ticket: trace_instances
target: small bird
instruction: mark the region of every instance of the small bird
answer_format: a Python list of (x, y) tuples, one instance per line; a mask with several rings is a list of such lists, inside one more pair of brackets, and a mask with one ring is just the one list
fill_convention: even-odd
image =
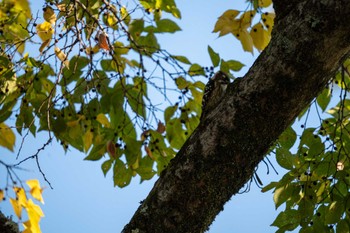
[(230, 79), (227, 74), (221, 71), (219, 71), (212, 77), (211, 77), (205, 87), (202, 102), (202, 108), (201, 121), (206, 118), (206, 117), (219, 103), (224, 96), (228, 85), (230, 83)]

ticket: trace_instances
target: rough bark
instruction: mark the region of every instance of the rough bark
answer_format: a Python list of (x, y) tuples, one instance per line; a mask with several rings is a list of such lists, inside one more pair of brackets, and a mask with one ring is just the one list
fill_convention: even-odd
[(259, 57), (244, 78), (230, 85), (227, 94), (221, 103), (198, 127), (186, 142), (176, 157), (163, 172), (150, 193), (138, 209), (129, 224), (125, 226), (123, 232), (153, 232), (202, 232), (206, 230), (227, 201), (242, 188), (251, 177), (257, 164), (261, 161), (271, 145), (294, 119), (327, 84), (341, 63), (350, 52), (350, 1), (346, 0), (276, 0), (274, 3), (277, 16), (271, 42)]

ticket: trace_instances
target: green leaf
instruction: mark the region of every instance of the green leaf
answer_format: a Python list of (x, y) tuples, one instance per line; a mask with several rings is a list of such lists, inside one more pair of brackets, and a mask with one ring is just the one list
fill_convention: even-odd
[(279, 182), (271, 182), (271, 183), (267, 185), (261, 189), (261, 192), (266, 192), (276, 187), (278, 183)]
[(166, 123), (170, 120), (178, 108), (178, 105), (174, 105), (176, 106), (171, 106), (167, 107), (164, 113), (164, 118)]
[(294, 167), (293, 165), (295, 157), (294, 159), (294, 157), (288, 149), (282, 148), (277, 148), (276, 151), (276, 159), (279, 165), (284, 168), (288, 170), (292, 170)]
[(177, 78), (176, 77), (175, 82), (176, 84), (179, 89), (182, 90), (188, 87), (190, 83), (183, 77), (181, 76)]
[(290, 125), (282, 134), (279, 138), (278, 141), (283, 148), (288, 149), (289, 149), (294, 145), (297, 138), (297, 135), (293, 128)]
[(275, 189), (273, 198), (274, 200), (276, 209), (282, 204), (288, 200), (288, 199), (294, 195), (296, 194), (293, 192), (297, 190), (297, 187), (293, 184), (287, 184), (285, 185), (284, 185)]
[(334, 224), (338, 222), (341, 218), (344, 213), (344, 203), (341, 201), (334, 201), (328, 206), (328, 210), (326, 211), (325, 220), (325, 224)]
[(2, 146), (10, 150), (11, 151), (13, 151), (14, 146), (15, 142), (15, 135), (12, 130), (12, 129), (8, 127), (5, 123), (0, 123), (0, 146)]
[(187, 57), (183, 56), (176, 55), (172, 55), (171, 57), (185, 64), (186, 64), (190, 65), (191, 63), (188, 59)]
[(148, 156), (144, 156), (146, 157), (142, 157), (139, 163), (139, 166), (136, 170), (136, 171), (141, 177), (141, 181), (146, 180), (148, 180), (152, 178), (156, 173), (153, 169), (153, 167), (154, 161)]
[(99, 145), (94, 145), (90, 152), (88, 156), (83, 159), (85, 160), (95, 161), (101, 159), (106, 152), (106, 148), (105, 144), (97, 144)]
[(321, 108), (323, 112), (325, 111), (327, 107), (330, 102), (331, 98), (331, 88), (325, 88), (321, 93), (316, 99), (317, 103)]
[(339, 233), (346, 233), (350, 232), (350, 230), (349, 225), (347, 220), (343, 219), (341, 220), (337, 223), (336, 232)]
[(107, 160), (104, 162), (103, 163), (101, 166), (101, 168), (103, 172), (103, 173), (105, 177), (108, 171), (109, 171), (112, 165), (113, 161), (114, 160), (109, 159), (111, 160)]
[(172, 147), (176, 149), (180, 149), (185, 141), (186, 139), (183, 128), (182, 127), (182, 122), (181, 124), (180, 119), (177, 118), (175, 119), (171, 119), (166, 125), (166, 135), (167, 139)]
[(214, 52), (214, 51), (208, 44), (208, 52), (211, 60), (214, 67), (217, 67), (219, 65), (220, 61), (220, 57), (218, 53)]
[(88, 65), (90, 61), (91, 60), (86, 57), (80, 56), (73, 56), (69, 62), (69, 69), (74, 72), (78, 70), (81, 70)]
[(155, 32), (165, 33), (163, 32), (173, 33), (177, 31), (180, 31), (181, 29), (175, 22), (169, 19), (163, 19), (156, 22), (157, 26), (157, 31)]
[(282, 226), (284, 230), (288, 230), (290, 231), (295, 229), (299, 224), (300, 220), (300, 216), (298, 211), (293, 209), (287, 209), (279, 214), (275, 220), (271, 225), (271, 226), (275, 226), (279, 228), (282, 228)]
[(205, 75), (204, 69), (198, 64), (194, 63), (196, 64), (191, 65), (189, 69), (188, 73), (190, 76)]
[(158, 43), (157, 39), (154, 35), (153, 33), (149, 33), (145, 36), (140, 36), (138, 40), (137, 41), (138, 47), (142, 47), (142, 51), (140, 51), (140, 49), (137, 50), (146, 55), (150, 55), (154, 53), (159, 50), (160, 46)]
[(134, 40), (140, 36), (144, 28), (144, 21), (141, 19), (136, 19), (132, 21), (129, 26), (129, 32), (131, 36), (132, 36)]
[(121, 160), (117, 159), (115, 162), (113, 169), (113, 174), (114, 186), (123, 187), (127, 186), (130, 182), (132, 177), (132, 171), (131, 169), (127, 169), (125, 165)]
[(134, 164), (137, 160), (137, 159), (141, 157), (141, 148), (143, 144), (142, 142), (130, 137), (125, 137), (124, 140), (126, 144), (125, 152), (125, 156), (127, 161), (127, 164), (130, 166)]
[(146, 116), (145, 104), (144, 102), (142, 93), (141, 93), (133, 88), (132, 88), (127, 91), (126, 95), (128, 102), (128, 103), (133, 111), (138, 115), (143, 117), (145, 120)]
[(240, 71), (245, 65), (238, 61), (234, 60), (224, 61), (226, 60), (221, 59), (221, 63), (220, 70), (221, 70), (228, 73), (230, 70), (235, 71)]

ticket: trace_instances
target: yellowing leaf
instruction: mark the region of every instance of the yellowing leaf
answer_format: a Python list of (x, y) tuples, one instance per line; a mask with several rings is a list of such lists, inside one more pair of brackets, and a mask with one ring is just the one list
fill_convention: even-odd
[(28, 214), (29, 222), (29, 224), (27, 220), (25, 227), (27, 227), (28, 231), (26, 232), (37, 233), (41, 233), (40, 225), (39, 224), (41, 217), (45, 216), (44, 215), (39, 205), (34, 204), (32, 200), (30, 199), (27, 203), (25, 207)]
[(3, 201), (4, 197), (4, 192), (1, 188), (0, 190), (0, 202)]
[(122, 17), (122, 18), (121, 20), (125, 22), (126, 25), (127, 23), (127, 26), (130, 22), (130, 15), (126, 8), (125, 7), (121, 7), (120, 9), (120, 13)]
[(104, 126), (108, 128), (110, 127), (110, 123), (108, 119), (104, 114), (101, 113), (97, 115), (96, 120)]
[(52, 8), (49, 6), (45, 6), (47, 7), (43, 8), (43, 16), (46, 21), (54, 25), (56, 21), (57, 20), (56, 15)]
[(22, 208), (23, 208), (16, 199), (10, 198), (10, 202), (16, 215), (20, 220), (21, 218)]
[(41, 54), (46, 46), (47, 47), (50, 43), (51, 39), (47, 39), (49, 40), (44, 41), (40, 47), (39, 50)]
[(89, 129), (84, 135), (83, 141), (84, 145), (84, 151), (87, 152), (91, 146), (92, 145), (93, 135), (93, 134)]
[(261, 7), (265, 8), (266, 7), (270, 6), (272, 4), (272, 0), (258, 0), (258, 6)]
[(233, 31), (233, 30), (237, 30), (240, 26), (240, 24), (239, 20), (235, 19), (238, 16), (239, 12), (240, 11), (234, 10), (227, 10), (219, 17), (214, 27), (213, 33), (214, 32), (220, 32), (219, 35), (219, 36), (223, 36)]
[(270, 34), (274, 25), (275, 14), (270, 12), (264, 12), (266, 13), (261, 14), (261, 19), (263, 23), (267, 29)]
[(40, 186), (40, 185), (39, 181), (34, 179), (35, 180), (30, 180), (26, 181), (26, 182), (30, 189), (30, 192), (33, 197), (34, 198), (44, 204), (44, 199), (43, 201), (42, 193), (43, 189)]
[(66, 54), (57, 47), (55, 47), (55, 53), (56, 55), (59, 59), (66, 67), (68, 70), (69, 68), (69, 60), (68, 62)]
[(145, 145), (144, 148), (144, 149), (149, 157), (153, 160), (155, 160), (154, 156), (153, 156), (152, 152), (149, 148), (149, 147)]
[(252, 21), (256, 13), (256, 11), (255, 10), (252, 10), (244, 12), (242, 16), (240, 18), (240, 25), (241, 23), (240, 27), (243, 29), (246, 29), (251, 26)]
[(5, 123), (0, 123), (0, 146), (2, 146), (10, 150), (11, 151), (13, 151), (14, 146), (15, 142), (15, 135), (12, 130), (12, 129), (8, 127)]
[(266, 31), (261, 23), (258, 23), (251, 29), (250, 34), (253, 40), (254, 46), (260, 51), (262, 51), (268, 44), (270, 40), (270, 34)]
[(47, 40), (51, 39), (54, 32), (54, 30), (51, 25), (50, 23), (45, 21), (41, 24), (38, 24), (36, 27), (38, 35), (43, 42), (47, 41)]
[(87, 55), (93, 54), (91, 55), (98, 53), (100, 49), (99, 45), (97, 44), (93, 47), (87, 47), (85, 51)]
[(244, 50), (249, 52), (253, 53), (253, 41), (251, 36), (247, 30), (238, 30), (233, 33), (236, 38), (240, 41)]
[(79, 120), (70, 121), (66, 123), (68, 127), (73, 127), (78, 125), (80, 120), (78, 119)]
[(15, 187), (13, 189), (16, 194), (16, 199), (19, 205), (24, 206), (27, 202), (27, 198), (25, 192), (23, 188)]

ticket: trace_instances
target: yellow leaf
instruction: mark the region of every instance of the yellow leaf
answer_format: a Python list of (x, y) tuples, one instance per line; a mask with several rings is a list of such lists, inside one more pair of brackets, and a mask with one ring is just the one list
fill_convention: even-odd
[(45, 6), (47, 7), (43, 8), (43, 16), (46, 21), (54, 25), (55, 25), (56, 19), (57, 21), (56, 15), (54, 11), (50, 6)]
[(253, 41), (251, 36), (247, 30), (241, 30), (241, 29), (233, 33), (236, 38), (240, 41), (245, 52), (246, 51), (253, 53)]
[(17, 9), (18, 9), (19, 12), (24, 13), (27, 18), (30, 19), (32, 17), (31, 14), (31, 10), (28, 0), (17, 0), (12, 2), (16, 3), (15, 4), (14, 8)]
[(0, 202), (4, 200), (4, 192), (1, 188), (0, 191)]
[(10, 150), (11, 151), (13, 151), (14, 146), (15, 142), (15, 135), (12, 130), (12, 129), (8, 127), (5, 123), (0, 123), (0, 146), (2, 146)]
[(44, 41), (40, 47), (39, 50), (41, 54), (46, 46), (47, 47), (50, 43), (51, 39), (47, 39), (49, 40)]
[(97, 115), (96, 120), (104, 126), (108, 128), (110, 127), (110, 123), (108, 119), (104, 114), (101, 113)]
[(56, 57), (57, 56), (62, 63), (63, 61), (63, 63), (66, 67), (67, 68), (69, 69), (69, 60), (68, 62), (66, 54), (57, 47), (56, 46), (54, 50), (55, 50)]
[(16, 200), (18, 201), (19, 205), (23, 206), (27, 203), (27, 199), (24, 189), (19, 187), (13, 187), (13, 189), (16, 194)]
[(93, 135), (93, 134), (89, 129), (84, 135), (83, 141), (84, 145), (84, 151), (87, 152), (91, 146), (92, 145)]
[(126, 25), (127, 23), (127, 26), (130, 22), (130, 15), (126, 8), (125, 7), (121, 7), (120, 9), (120, 13), (122, 17), (122, 18), (121, 20), (125, 22)]
[(261, 23), (258, 23), (251, 29), (250, 34), (253, 40), (254, 46), (260, 51), (262, 51), (268, 44), (270, 40), (270, 34), (266, 31)]
[(220, 32), (219, 35), (219, 36), (223, 36), (233, 31), (233, 30), (237, 30), (240, 26), (240, 24), (239, 20), (235, 19), (238, 16), (239, 12), (240, 11), (234, 10), (227, 10), (219, 17), (214, 27), (213, 33), (214, 32)]
[(272, 4), (272, 0), (258, 0), (258, 6), (261, 7), (265, 8), (266, 7), (270, 6)]
[(10, 198), (10, 202), (16, 215), (19, 219), (21, 219), (22, 207), (18, 202), (16, 199)]
[(246, 29), (251, 26), (252, 21), (256, 13), (256, 11), (254, 10), (249, 10), (251, 11), (247, 11), (243, 13), (243, 14), (240, 18), (241, 27), (242, 29)]
[(50, 23), (45, 21), (41, 24), (38, 24), (36, 27), (38, 35), (41, 39), (44, 42), (52, 38), (53, 32), (54, 34), (54, 29), (52, 27)]
[(274, 25), (275, 14), (270, 12), (266, 12), (261, 15), (261, 19), (263, 22), (263, 23), (267, 29), (270, 34), (271, 34), (272, 29)]
[(40, 225), (39, 224), (41, 217), (45, 216), (44, 215), (39, 205), (34, 204), (32, 200), (30, 199), (27, 203), (25, 207), (28, 214), (29, 222), (30, 223), (26, 223), (25, 227), (31, 231), (27, 231), (29, 232), (34, 233), (41, 233)]
[(87, 55), (94, 54), (98, 53), (100, 49), (99, 45), (97, 44), (93, 47), (87, 47), (85, 51)]
[(30, 180), (26, 181), (26, 182), (30, 189), (30, 192), (33, 197), (34, 198), (44, 204), (44, 199), (43, 201), (42, 193), (43, 189), (40, 186), (40, 184), (38, 180), (34, 179), (35, 180)]

